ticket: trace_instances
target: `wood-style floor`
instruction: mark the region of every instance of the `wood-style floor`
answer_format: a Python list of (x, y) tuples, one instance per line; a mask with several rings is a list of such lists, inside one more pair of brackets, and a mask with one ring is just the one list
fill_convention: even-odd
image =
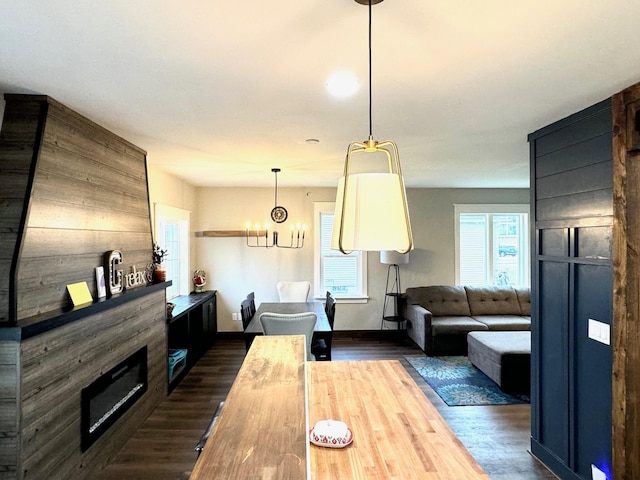
[[(211, 419), (220, 401), (224, 400), (242, 363), (245, 352), (244, 342), (241, 338), (223, 337), (202, 358), (167, 399), (161, 403), (131, 439), (100, 473), (97, 480), (183, 480), (188, 479), (196, 460), (195, 446)], [(337, 331), (334, 336), (332, 357), (334, 361), (357, 360), (398, 359), (492, 480), (515, 480), (556, 479), (554, 475), (528, 453), (530, 430), (530, 407), (526, 405), (448, 407), (405, 360), (403, 355), (418, 355), (423, 354), (409, 339), (396, 337), (392, 334), (359, 334), (355, 336)]]

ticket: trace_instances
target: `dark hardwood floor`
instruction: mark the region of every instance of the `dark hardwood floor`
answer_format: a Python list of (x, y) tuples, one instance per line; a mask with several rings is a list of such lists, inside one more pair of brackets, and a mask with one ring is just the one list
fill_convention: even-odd
[[(244, 358), (245, 350), (243, 339), (224, 336), (204, 356), (166, 400), (160, 404), (136, 433), (100, 473), (98, 480), (134, 479), (145, 480), (187, 480), (196, 460), (195, 446), (211, 419), (220, 401), (224, 399)], [(436, 407), (458, 437), (493, 480), (513, 480), (556, 479), (554, 475), (528, 453), (530, 429), (530, 407), (526, 405), (468, 407), (448, 407), (405, 360), (403, 355), (419, 355), (423, 353), (409, 340), (387, 331), (352, 335), (344, 332), (335, 332), (332, 355), (334, 361), (351, 360), (399, 359), (427, 397)]]

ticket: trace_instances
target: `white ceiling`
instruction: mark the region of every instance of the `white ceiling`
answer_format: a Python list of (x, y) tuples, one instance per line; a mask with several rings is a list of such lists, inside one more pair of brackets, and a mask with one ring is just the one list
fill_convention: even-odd
[[(342, 171), (347, 143), (368, 138), (367, 7), (350, 0), (203, 1), (199, 0), (110, 0), (102, 3), (77, 0), (0, 0), (0, 92), (47, 94), (148, 151), (148, 161), (198, 186), (273, 186), (272, 167), (280, 167), (278, 186), (334, 186)], [(398, 145), (407, 187), (528, 187), (528, 133), (610, 96), (640, 79), (640, 2), (625, 0), (447, 0), (387, 0), (373, 7), (373, 135), (378, 141), (393, 139)], [(325, 80), (338, 69), (356, 73), (362, 86), (353, 98), (338, 100), (326, 93)], [(320, 144), (306, 144), (307, 138), (319, 138)]]

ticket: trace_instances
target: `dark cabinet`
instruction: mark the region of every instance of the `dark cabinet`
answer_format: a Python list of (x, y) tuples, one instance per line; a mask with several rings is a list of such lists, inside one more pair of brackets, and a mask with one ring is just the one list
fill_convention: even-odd
[(186, 374), (189, 370), (214, 343), (217, 331), (216, 291), (207, 291), (200, 293), (192, 293), (188, 295), (176, 297), (170, 301), (175, 304), (171, 317), (167, 318), (168, 368), (168, 392), (170, 393)]

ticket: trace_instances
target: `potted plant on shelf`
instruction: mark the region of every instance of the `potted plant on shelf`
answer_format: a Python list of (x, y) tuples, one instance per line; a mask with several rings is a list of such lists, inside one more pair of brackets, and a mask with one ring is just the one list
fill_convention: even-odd
[(154, 282), (158, 283), (166, 281), (166, 270), (162, 266), (163, 259), (168, 255), (168, 250), (161, 249), (157, 243), (154, 243), (153, 252), (154, 276)]

